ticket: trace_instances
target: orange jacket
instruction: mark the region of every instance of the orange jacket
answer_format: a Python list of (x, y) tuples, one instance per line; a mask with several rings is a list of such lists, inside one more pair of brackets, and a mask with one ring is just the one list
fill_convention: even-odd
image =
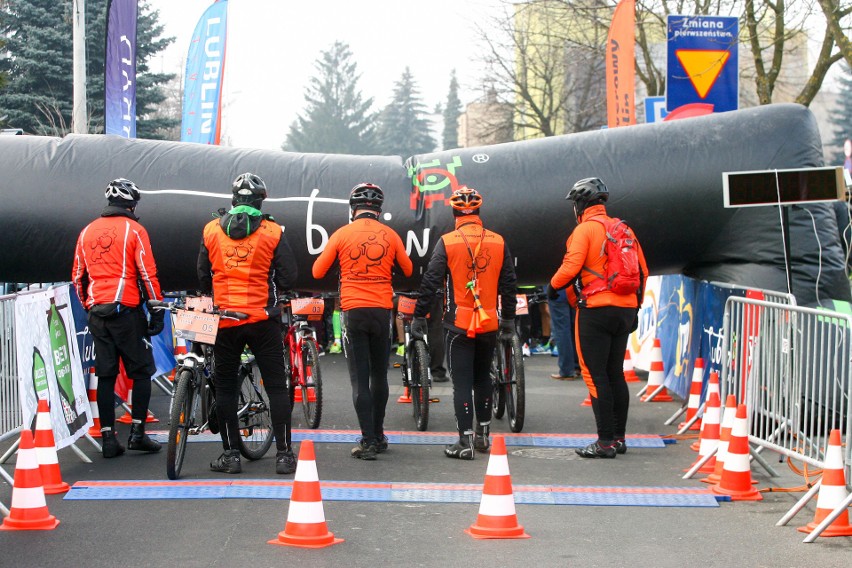
[(80, 234), (77, 241), (72, 270), (72, 282), (81, 301), (87, 310), (98, 304), (119, 303), (129, 307), (137, 307), (142, 301), (139, 285), (143, 286), (148, 299), (161, 300), (162, 296), (157, 276), (157, 270), (148, 235), (133, 213), (124, 208), (108, 206), (101, 217), (90, 223)]
[(285, 237), (281, 226), (272, 220), (264, 218), (248, 235), (237, 239), (229, 237), (224, 231), (220, 220), (212, 220), (205, 226), (198, 262), (198, 273), (202, 292), (208, 293), (212, 290), (215, 304), (224, 310), (232, 310), (248, 314), (249, 318), (245, 320), (220, 319), (220, 329), (267, 320), (274, 313), (280, 298), (295, 282), (297, 270), (294, 256)]
[(444, 326), (460, 333), (466, 333), (474, 312), (474, 294), (466, 286), (476, 274), (480, 302), (488, 317), (482, 326), (484, 332), (492, 332), (498, 329), (497, 298), (501, 298), (502, 316), (505, 320), (515, 318), (516, 298), (516, 279), (512, 258), (502, 236), (484, 228), (479, 215), (469, 215), (456, 218), (456, 230), (443, 235), (433, 251), (429, 264), (421, 282), (420, 293), (414, 313), (415, 317), (425, 317), (431, 307), (437, 289), (443, 287), (446, 293), (444, 315)]
[[(552, 288), (561, 289), (571, 285), (578, 274), (581, 280), (581, 288), (587, 285), (596, 277), (584, 267), (600, 274), (605, 274), (606, 255), (604, 247), (605, 235), (605, 226), (596, 221), (590, 221), (594, 216), (609, 219), (604, 205), (595, 205), (586, 209), (581, 216), (580, 222), (569, 237), (566, 244), (567, 251), (560, 267), (550, 281)], [(648, 270), (645, 258), (637, 238), (637, 247), (642, 277), (638, 294), (618, 295), (607, 290), (588, 296), (586, 307), (592, 308), (605, 306), (638, 307), (647, 280)], [(569, 302), (576, 306), (576, 292), (570, 287), (567, 291)]]
[(366, 216), (362, 216), (334, 232), (322, 252), (313, 264), (312, 271), (314, 278), (322, 279), (337, 259), (340, 266), (340, 293), (341, 309), (345, 311), (355, 308), (375, 307), (389, 309), (393, 309), (393, 291), (391, 282), (392, 270), (395, 262), (399, 265), (406, 277), (412, 275), (413, 265), (406, 253), (401, 239), (396, 232), (376, 219)]

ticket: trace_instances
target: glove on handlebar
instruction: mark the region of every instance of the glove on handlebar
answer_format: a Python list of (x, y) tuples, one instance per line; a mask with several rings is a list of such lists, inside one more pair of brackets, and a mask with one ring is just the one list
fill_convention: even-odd
[(501, 318), (499, 321), (498, 339), (503, 340), (510, 340), (514, 336), (515, 332), (515, 324), (514, 320), (510, 319), (505, 319)]
[(412, 322), (410, 331), (411, 335), (414, 339), (420, 340), (424, 339), (427, 333), (427, 323), (426, 318), (420, 317), (415, 317)]
[(149, 309), (149, 320), (146, 332), (149, 337), (152, 337), (160, 334), (164, 328), (165, 309)]

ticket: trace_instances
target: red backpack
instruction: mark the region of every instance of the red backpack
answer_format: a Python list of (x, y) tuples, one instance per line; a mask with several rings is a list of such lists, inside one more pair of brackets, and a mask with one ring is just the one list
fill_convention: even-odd
[(602, 291), (610, 291), (619, 295), (636, 294), (641, 287), (641, 278), (637, 242), (633, 231), (621, 220), (617, 218), (612, 218), (605, 220), (599, 217), (591, 218), (604, 226), (606, 234), (602, 253), (606, 254), (605, 274), (601, 275), (586, 267), (582, 268), (597, 277), (583, 288), (581, 296), (585, 298)]

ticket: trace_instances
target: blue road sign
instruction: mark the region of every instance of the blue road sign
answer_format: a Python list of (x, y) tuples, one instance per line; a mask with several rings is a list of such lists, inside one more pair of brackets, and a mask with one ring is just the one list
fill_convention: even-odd
[(667, 19), (667, 76), (666, 107), (669, 112), (683, 105), (697, 102), (713, 104), (715, 113), (738, 109), (738, 21), (737, 17), (669, 15)]
[(662, 122), (667, 115), (666, 106), (666, 98), (662, 96), (656, 97), (647, 97), (644, 99), (645, 109), (645, 123)]

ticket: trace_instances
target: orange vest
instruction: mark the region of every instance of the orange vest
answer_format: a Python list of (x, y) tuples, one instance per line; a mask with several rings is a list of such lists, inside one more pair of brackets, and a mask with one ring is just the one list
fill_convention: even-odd
[(212, 267), (214, 303), (221, 308), (246, 313), (250, 318), (241, 321), (221, 318), (219, 326), (223, 328), (266, 320), (269, 316), (265, 308), (272, 305), (270, 275), (274, 255), (282, 234), (281, 227), (272, 221), (263, 220), (258, 229), (246, 238), (239, 240), (230, 239), (219, 226), (219, 219), (214, 219), (206, 225), (203, 232), (203, 238)]
[(467, 284), (475, 278), (479, 299), (488, 317), (482, 324), (484, 332), (496, 331), (499, 326), (497, 310), (498, 285), (504, 257), (504, 239), (498, 234), (484, 229), (481, 219), (477, 216), (466, 216), (457, 220), (457, 229), (442, 236), (447, 257), (448, 281), (447, 287), (449, 292), (445, 314), (445, 321), (465, 331), (469, 326), (474, 312), (474, 290), (468, 289)]

